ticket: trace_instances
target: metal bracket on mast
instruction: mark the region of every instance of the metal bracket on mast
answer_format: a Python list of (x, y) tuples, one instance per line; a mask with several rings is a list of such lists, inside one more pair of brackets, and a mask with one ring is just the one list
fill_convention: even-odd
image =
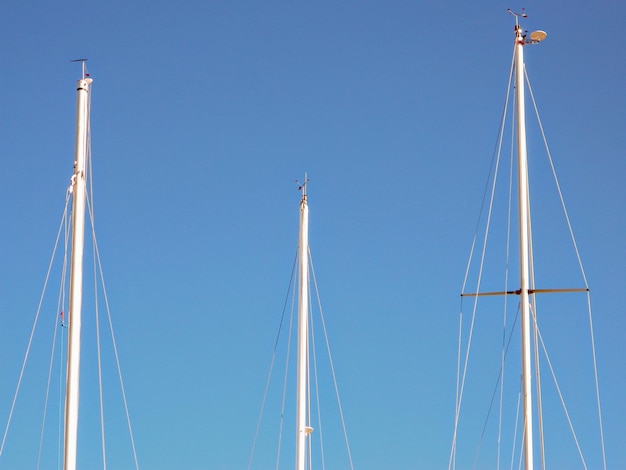
[(307, 176), (307, 172), (306, 174), (305, 172), (304, 181), (305, 182), (301, 183), (297, 180), (294, 181), (298, 184), (298, 190), (301, 191), (302, 191), (302, 199), (305, 200), (306, 200), (306, 186), (309, 181), (310, 181)]
[(525, 8), (522, 8), (522, 9), (521, 13), (514, 12), (509, 8), (507, 8), (507, 12), (512, 15), (516, 18), (516, 24), (518, 24), (518, 19), (519, 17), (526, 18), (528, 17), (526, 13), (525, 12)]
[(70, 60), (70, 62), (80, 62), (82, 66), (82, 79), (86, 79), (85, 78), (90, 76), (86, 69), (86, 61), (89, 59), (85, 58), (80, 58), (82, 59), (78, 59)]
[(297, 180), (294, 181), (299, 185), (298, 188), (299, 191), (303, 191), (305, 194), (306, 190), (306, 186), (309, 181), (310, 181), (308, 178), (306, 172), (305, 174), (304, 181), (305, 182), (301, 183)]

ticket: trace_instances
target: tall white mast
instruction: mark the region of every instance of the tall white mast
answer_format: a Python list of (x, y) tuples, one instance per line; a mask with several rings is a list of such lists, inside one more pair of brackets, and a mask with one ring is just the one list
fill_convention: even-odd
[(306, 190), (307, 178), (305, 173), (305, 180), (301, 186), (302, 196), (300, 204), (300, 225), (298, 251), (299, 269), (298, 338), (297, 391), (297, 417), (296, 470), (305, 470), (307, 451), (307, 437), (313, 429), (307, 424), (308, 391), (308, 314), (309, 292), (308, 241), (308, 210)]
[(518, 14), (508, 11), (516, 17), (515, 34), (515, 79), (517, 122), (518, 182), (520, 279), (521, 338), (522, 362), (523, 423), (523, 447), (525, 470), (533, 470), (533, 430), (532, 405), (531, 336), (531, 324), (529, 294), (530, 284), (529, 274), (531, 261), (529, 248), (530, 232), (530, 219), (525, 117), (525, 69), (523, 51), (524, 45), (537, 43), (546, 38), (546, 34), (542, 31), (532, 32), (528, 41), (518, 21), (519, 16), (526, 17), (526, 14)]
[(69, 326), (67, 370), (65, 413), (64, 448), (64, 470), (75, 470), (76, 466), (79, 393), (81, 317), (82, 297), (82, 280), (84, 237), (86, 190), (86, 157), (89, 143), (88, 142), (90, 98), (90, 86), (93, 80), (86, 77), (83, 60), (83, 76), (77, 83), (77, 120), (76, 127), (74, 173), (72, 179), (73, 204), (72, 213), (72, 249), (71, 254), (69, 308), (68, 316)]
[(516, 20), (515, 35), (515, 61), (517, 124), (518, 137), (517, 141), (518, 159), (519, 250), (520, 258), (520, 288), (521, 322), (522, 364), (523, 421), (523, 441), (525, 470), (533, 470), (533, 434), (532, 411), (530, 323), (529, 288), (529, 233), (528, 178), (525, 121), (524, 84), (524, 69), (523, 48), (525, 39), (520, 26)]

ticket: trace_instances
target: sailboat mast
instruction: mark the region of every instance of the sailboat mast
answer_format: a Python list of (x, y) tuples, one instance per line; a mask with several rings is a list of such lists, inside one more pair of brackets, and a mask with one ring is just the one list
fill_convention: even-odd
[(529, 267), (530, 263), (529, 246), (529, 217), (528, 172), (526, 142), (524, 88), (524, 68), (523, 47), (525, 43), (525, 38), (516, 17), (515, 36), (515, 71), (517, 122), (518, 177), (519, 231), (520, 277), (521, 340), (522, 352), (522, 369), (523, 419), (523, 446), (525, 470), (533, 470), (533, 438), (531, 374), (531, 346), (530, 341), (531, 331), (529, 295)]
[(83, 78), (77, 81), (77, 112), (74, 171), (72, 179), (73, 204), (72, 217), (72, 249), (71, 254), (69, 308), (68, 316), (69, 326), (66, 389), (64, 443), (64, 470), (75, 470), (76, 466), (79, 395), (81, 316), (82, 298), (82, 281), (84, 238), (86, 194), (86, 158), (88, 146), (88, 136), (90, 100), (89, 96), (92, 79), (85, 77), (83, 62)]
[(300, 206), (300, 225), (298, 251), (299, 267), (298, 335), (297, 392), (297, 424), (296, 461), (296, 470), (305, 470), (307, 439), (311, 429), (307, 424), (308, 384), (308, 313), (309, 291), (308, 242), (308, 210), (306, 190), (307, 179), (305, 174), (305, 180), (301, 187), (302, 195)]

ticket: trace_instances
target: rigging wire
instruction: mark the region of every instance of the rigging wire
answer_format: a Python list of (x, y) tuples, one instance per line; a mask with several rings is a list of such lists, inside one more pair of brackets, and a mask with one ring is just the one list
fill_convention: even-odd
[[(92, 236), (93, 281), (94, 295), (94, 310), (96, 339), (97, 361), (98, 388), (99, 392), (99, 413), (100, 421), (101, 441), (102, 459), (103, 469), (106, 470), (107, 466), (106, 461), (106, 447), (104, 417), (104, 401), (102, 371), (102, 360), (98, 293), (98, 281), (96, 257), (95, 228), (93, 189), (91, 149), (90, 143), (87, 144), (87, 166), (89, 173), (89, 190), (86, 198), (89, 217), (91, 222)], [(88, 122), (88, 141), (90, 138), (90, 128)]]
[[(517, 434), (519, 426), (519, 417), (521, 406), (521, 390), (518, 390), (518, 396), (517, 401), (515, 421), (512, 447), (510, 465), (510, 470), (513, 470), (514, 461), (515, 457), (515, 451), (517, 439)], [(519, 468), (521, 468), (523, 446), (520, 446), (519, 455)], [(520, 389), (521, 387), (521, 380), (520, 382)]]
[[(530, 283), (530, 287), (533, 292), (529, 295), (530, 301), (530, 309), (533, 325), (533, 346), (535, 369), (535, 378), (537, 405), (537, 425), (539, 433), (540, 456), (541, 462), (541, 468), (545, 470), (545, 446), (543, 416), (542, 394), (539, 351), (538, 344), (538, 328), (537, 313), (536, 296), (534, 292), (536, 288), (535, 281), (534, 260), (532, 234), (532, 224), (530, 216), (528, 222), (529, 257)], [(527, 205), (530, 209), (530, 198), (528, 197)], [(528, 190), (525, 194), (529, 194)]]
[[(279, 468), (281, 452), (286, 400), (291, 340), (293, 329), (296, 298), (296, 291), (293, 287), (298, 277), (296, 267), (299, 260), (298, 251), (295, 258), (288, 288), (284, 303), (280, 322), (268, 373), (267, 378), (248, 464), (248, 470), (251, 468), (254, 451), (259, 434), (264, 409), (268, 394), (269, 386), (277, 352), (278, 344), (284, 321), (288, 299), (291, 293), (291, 312), (288, 330), (287, 348), (282, 393), (280, 425), (276, 459), (276, 470)], [(340, 397), (324, 318), (310, 249), (307, 250), (310, 262), (310, 268), (317, 298), (317, 303), (320, 313), (321, 322), (329, 360), (342, 428), (346, 445), (350, 468), (354, 469)], [(317, 415), (321, 457), (321, 468), (325, 469), (325, 462), (322, 427), (320, 398), (315, 337), (313, 325), (313, 317), (312, 298), (308, 297), (310, 326), (309, 331), (312, 347), (313, 372), (315, 387), (316, 409)], [(311, 440), (308, 440), (308, 465), (311, 469), (312, 463)], [(309, 423), (311, 414), (311, 388), (307, 392), (309, 407), (307, 411)], [(308, 370), (306, 374), (310, 375), (312, 371)]]
[[(566, 221), (571, 239), (585, 287), (588, 289), (588, 284), (577, 243), (575, 237), (560, 185), (558, 179), (552, 157), (537, 106), (530, 82), (527, 75), (524, 76), (526, 80), (541, 134), (548, 159), (559, 197), (561, 205)], [(602, 417), (596, 354), (595, 341), (590, 295), (589, 292), (587, 296), (588, 314), (594, 375), (596, 399), (603, 464), (603, 468), (606, 469), (606, 458)]]
[[(101, 259), (96, 237), (95, 228), (92, 217), (90, 217), (93, 243), (98, 275), (100, 280), (100, 285), (105, 306), (112, 345), (118, 378), (120, 385), (121, 392), (127, 424), (132, 450), (134, 460), (135, 468), (139, 468), (136, 450), (126, 395), (122, 374), (117, 345), (114, 332), (110, 308), (103, 271)], [(88, 209), (91, 213), (93, 209), (88, 200), (87, 203)]]
[[(56, 312), (62, 312), (65, 298), (65, 286), (67, 266), (68, 243), (69, 239), (68, 222), (68, 210), (70, 193), (69, 188), (66, 194), (66, 200), (63, 214), (64, 244), (64, 252), (58, 298), (56, 311), (54, 316), (55, 324), (53, 334), (46, 388), (42, 421), (36, 468), (40, 468), (43, 445), (45, 425), (47, 413), (49, 394), (50, 389), (54, 358), (54, 353), (56, 349), (56, 342), (59, 323)], [(62, 393), (59, 393), (59, 416), (61, 412)], [(59, 439), (61, 430), (61, 421), (59, 418)], [(60, 460), (60, 440), (57, 455)], [(62, 353), (63, 341), (61, 341), (61, 357)], [(61, 334), (63, 335), (63, 324), (62, 322)], [(59, 383), (61, 388), (61, 376)]]
[(538, 337), (545, 355), (546, 359), (548, 365), (560, 400), (571, 432), (580, 457), (582, 465), (586, 470), (587, 466), (575, 431), (562, 393), (554, 370), (544, 342), (541, 333), (537, 326)]
[(0, 457), (2, 454), (14, 411), (17, 398), (21, 385), (26, 365), (30, 352), (35, 331), (41, 311), (43, 301), (50, 276), (51, 270), (58, 246), (59, 240), (64, 223), (65, 216), (67, 208), (67, 202), (57, 234), (54, 246), (46, 274), (43, 286), (35, 316), (26, 349), (13, 398), (2, 440), (0, 444)]
[[(475, 455), (473, 466), (472, 468), (476, 467), (478, 461), (480, 450), (486, 431), (489, 420), (498, 389), (502, 390), (503, 386), (504, 368), (504, 361), (503, 359), (493, 390), (492, 395), (479, 441)], [(519, 317), (519, 304), (518, 309), (506, 343), (503, 347), (504, 353), (502, 358), (506, 358), (513, 336), (513, 333)], [(498, 435), (498, 445), (500, 440), (500, 435)]]
[[(282, 439), (282, 434), (284, 423), (284, 418), (286, 403), (287, 382), (288, 378), (289, 362), (291, 344), (291, 340), (293, 329), (293, 320), (295, 316), (296, 292), (295, 287), (292, 291), (292, 301), (290, 319), (287, 342), (287, 350), (286, 354), (284, 376), (281, 406), (281, 413), (278, 444), (276, 463), (276, 470), (278, 470), (280, 459), (280, 454)], [(298, 274), (296, 269), (294, 277), (297, 278)], [(298, 258), (296, 254), (296, 263)]]
[[(539, 434), (539, 439), (541, 468), (545, 470), (545, 444), (543, 418), (542, 394), (539, 351), (537, 338), (538, 336), (536, 309), (536, 296), (534, 292), (536, 291), (534, 263), (532, 228), (532, 220), (530, 216), (531, 210), (531, 205), (529, 183), (527, 178), (526, 183), (526, 193), (527, 197), (526, 204), (528, 208), (527, 227), (527, 233), (529, 256), (529, 270), (530, 288), (532, 292), (529, 296), (533, 326), (533, 346), (535, 373), (535, 392), (537, 401), (536, 405), (537, 411), (537, 426)], [(530, 83), (525, 66), (523, 72), (526, 83), (530, 89)], [(537, 107), (535, 107), (536, 114), (538, 119)]]
[[(284, 302), (273, 351), (263, 396), (257, 421), (256, 429), (251, 448), (248, 465), (248, 470), (251, 468), (252, 460), (260, 428), (263, 413), (266, 401), (272, 373), (276, 357), (277, 349), (288, 302), (294, 280), (295, 272), (298, 258), (296, 252), (289, 283)], [(293, 300), (292, 302), (292, 312), (293, 310)]]
[[(57, 469), (61, 470), (62, 446), (61, 438), (62, 434), (62, 429), (63, 397), (62, 391), (64, 370), (64, 362), (65, 340), (64, 342), (66, 325), (62, 322), (60, 346), (59, 345), (60, 355), (59, 380), (59, 394), (58, 417), (58, 427), (57, 450)], [(64, 301), (62, 305), (66, 305)]]
[[(93, 283), (94, 293), (94, 308), (96, 339), (97, 367), (99, 398), (99, 409), (102, 461), (103, 469), (106, 470), (107, 466), (106, 461), (106, 448), (104, 418), (104, 401), (102, 374), (102, 365), (101, 344), (98, 293), (98, 288), (95, 239), (95, 226), (93, 190), (93, 170), (91, 150), (90, 116), (90, 112), (87, 113), (86, 134), (86, 162), (88, 186), (85, 187), (85, 199), (87, 203), (88, 212), (91, 223), (92, 237)], [(89, 110), (91, 106), (91, 93), (89, 93), (87, 106)]]
[[(93, 190), (93, 172), (91, 148), (90, 117), (91, 113), (87, 112), (86, 135), (87, 142), (86, 147), (86, 162), (88, 182), (88, 190), (86, 185), (85, 189), (86, 195), (85, 199), (87, 203), (88, 213), (90, 218), (92, 231), (92, 250), (94, 294), (94, 307), (96, 338), (97, 367), (99, 398), (99, 409), (102, 459), (103, 469), (106, 470), (106, 453), (103, 398), (102, 375), (101, 345), (100, 334), (99, 308), (98, 295), (97, 270), (95, 251), (94, 207)], [(91, 109), (91, 93), (89, 93), (87, 107)]]
[(311, 265), (311, 269), (316, 295), (318, 302), (318, 306), (327, 349), (336, 397), (345, 440), (350, 467), (353, 470), (353, 464), (347, 433), (343, 411), (340, 398), (333, 360), (332, 359), (326, 326), (317, 283), (312, 259), (309, 251), (309, 256)]
[[(68, 269), (68, 250), (70, 235), (70, 231), (69, 227), (71, 220), (66, 209), (65, 214), (66, 221), (65, 225), (64, 244), (64, 254), (62, 274), (62, 288), (60, 294), (62, 298), (61, 303), (61, 335), (60, 348), (59, 388), (58, 422), (57, 457), (57, 468), (60, 470), (62, 463), (62, 443), (63, 421), (63, 379), (65, 370), (64, 366), (67, 362), (63, 359), (67, 359), (65, 345), (65, 331), (67, 328), (66, 318), (64, 312), (67, 311), (66, 294), (66, 284)], [(70, 185), (68, 192), (73, 188)]]
[[(325, 469), (322, 425), (320, 413), (320, 399), (318, 378), (317, 361), (314, 326), (313, 321), (313, 314), (311, 297), (310, 294), (307, 300), (308, 306), (308, 311), (309, 327), (308, 329), (311, 346), (307, 352), (307, 375), (308, 379), (307, 390), (307, 402), (308, 406), (307, 413), (307, 422), (311, 428), (311, 390), (310, 379), (311, 375), (310, 368), (310, 357), (312, 351), (313, 363), (313, 372), (315, 388), (316, 407), (318, 419), (318, 433), (320, 437), (320, 443), (321, 457), (320, 461), (322, 470)], [(312, 448), (312, 439), (307, 439), (308, 469), (313, 469)], [(310, 263), (310, 251), (307, 251)]]
[[(514, 139), (516, 124), (516, 113), (512, 113), (512, 119), (511, 134), (509, 154), (509, 186), (507, 208), (507, 228), (506, 245), (505, 264), (504, 283), (505, 291), (508, 291), (509, 279), (509, 266), (511, 242), (511, 229), (513, 197)], [(503, 322), (502, 345), (501, 359), (502, 379), (500, 386), (499, 409), (497, 444), (497, 470), (500, 469), (501, 453), (502, 424), (504, 409), (504, 371), (506, 354), (505, 347), (506, 330), (508, 311), (507, 294), (503, 299)], [(518, 305), (518, 309), (512, 329), (513, 330), (519, 314), (519, 309), (520, 305)], [(512, 79), (510, 76), (509, 81), (509, 86)]]
[[(480, 222), (488, 194), (490, 194), (484, 235), (476, 288), (477, 293), (480, 289), (483, 268), (486, 252), (486, 245), (489, 232), (499, 165), (505, 120), (509, 101), (509, 92), (511, 85), (515, 56), (513, 55), (511, 63), (504, 108), (501, 117), (501, 122), (488, 177), (486, 182), (478, 218), (463, 282), (461, 292), (464, 293), (469, 276), (469, 272), (477, 239)], [(463, 366), (461, 374), (461, 363), (457, 363), (457, 387), (453, 437), (448, 466), (448, 470), (456, 468), (456, 446), (461, 403), (463, 396), (475, 321), (477, 310), (478, 296), (474, 300)], [(459, 333), (459, 353), (461, 349), (461, 333)], [(493, 174), (493, 179), (489, 193), (491, 174)], [(463, 299), (461, 299), (461, 318), (463, 307)], [(462, 317), (458, 327), (462, 328)]]
[[(319, 390), (319, 384), (315, 338), (314, 318), (311, 297), (309, 297), (309, 320), (311, 327), (309, 330), (311, 341), (311, 348), (313, 360), (313, 371), (315, 390), (316, 408), (318, 423), (318, 429), (320, 448), (320, 461), (322, 470), (325, 470), (325, 463), (323, 439), (323, 429), (321, 417), (320, 395)], [(309, 468), (311, 468), (312, 462), (309, 462)], [(309, 452), (309, 458), (311, 458), (311, 452)], [(309, 252), (309, 260), (310, 258), (310, 250)], [(309, 411), (309, 417), (310, 415), (310, 409)]]

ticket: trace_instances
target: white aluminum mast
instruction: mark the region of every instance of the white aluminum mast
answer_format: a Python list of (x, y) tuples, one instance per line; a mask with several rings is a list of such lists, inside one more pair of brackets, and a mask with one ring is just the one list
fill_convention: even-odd
[(93, 80), (85, 75), (84, 59), (83, 64), (83, 76), (77, 83), (77, 112), (74, 171), (72, 178), (73, 203), (72, 208), (72, 242), (70, 276), (70, 290), (68, 320), (69, 326), (65, 413), (64, 446), (64, 470), (75, 470), (76, 466), (80, 368), (80, 346), (81, 324), (83, 256), (86, 194), (86, 158), (89, 144), (88, 137), (89, 128), (90, 92), (90, 86)]
[(523, 406), (523, 449), (525, 470), (533, 470), (533, 437), (531, 347), (531, 324), (529, 294), (530, 289), (529, 278), (531, 258), (529, 248), (530, 236), (530, 217), (526, 139), (525, 118), (525, 70), (523, 48), (525, 44), (535, 44), (546, 38), (546, 34), (542, 31), (532, 32), (528, 41), (518, 21), (519, 17), (526, 17), (525, 13), (517, 14), (507, 10), (516, 17), (515, 34), (515, 80), (517, 124), (518, 178), (518, 204), (520, 273), (521, 344), (522, 354), (522, 384)]
[(300, 225), (298, 249), (299, 269), (298, 332), (297, 395), (297, 415), (296, 470), (305, 470), (307, 459), (307, 438), (313, 430), (307, 423), (308, 398), (309, 393), (308, 340), (308, 309), (309, 301), (308, 232), (308, 210), (306, 190), (307, 178), (305, 173), (304, 183), (300, 186), (302, 193), (300, 205)]
[(526, 142), (524, 98), (524, 70), (523, 49), (525, 38), (516, 20), (515, 36), (515, 81), (518, 137), (517, 141), (518, 161), (519, 248), (520, 262), (520, 299), (521, 321), (522, 365), (523, 425), (523, 438), (525, 470), (533, 470), (533, 433), (532, 410), (531, 367), (530, 323), (529, 288), (529, 216), (528, 176)]

